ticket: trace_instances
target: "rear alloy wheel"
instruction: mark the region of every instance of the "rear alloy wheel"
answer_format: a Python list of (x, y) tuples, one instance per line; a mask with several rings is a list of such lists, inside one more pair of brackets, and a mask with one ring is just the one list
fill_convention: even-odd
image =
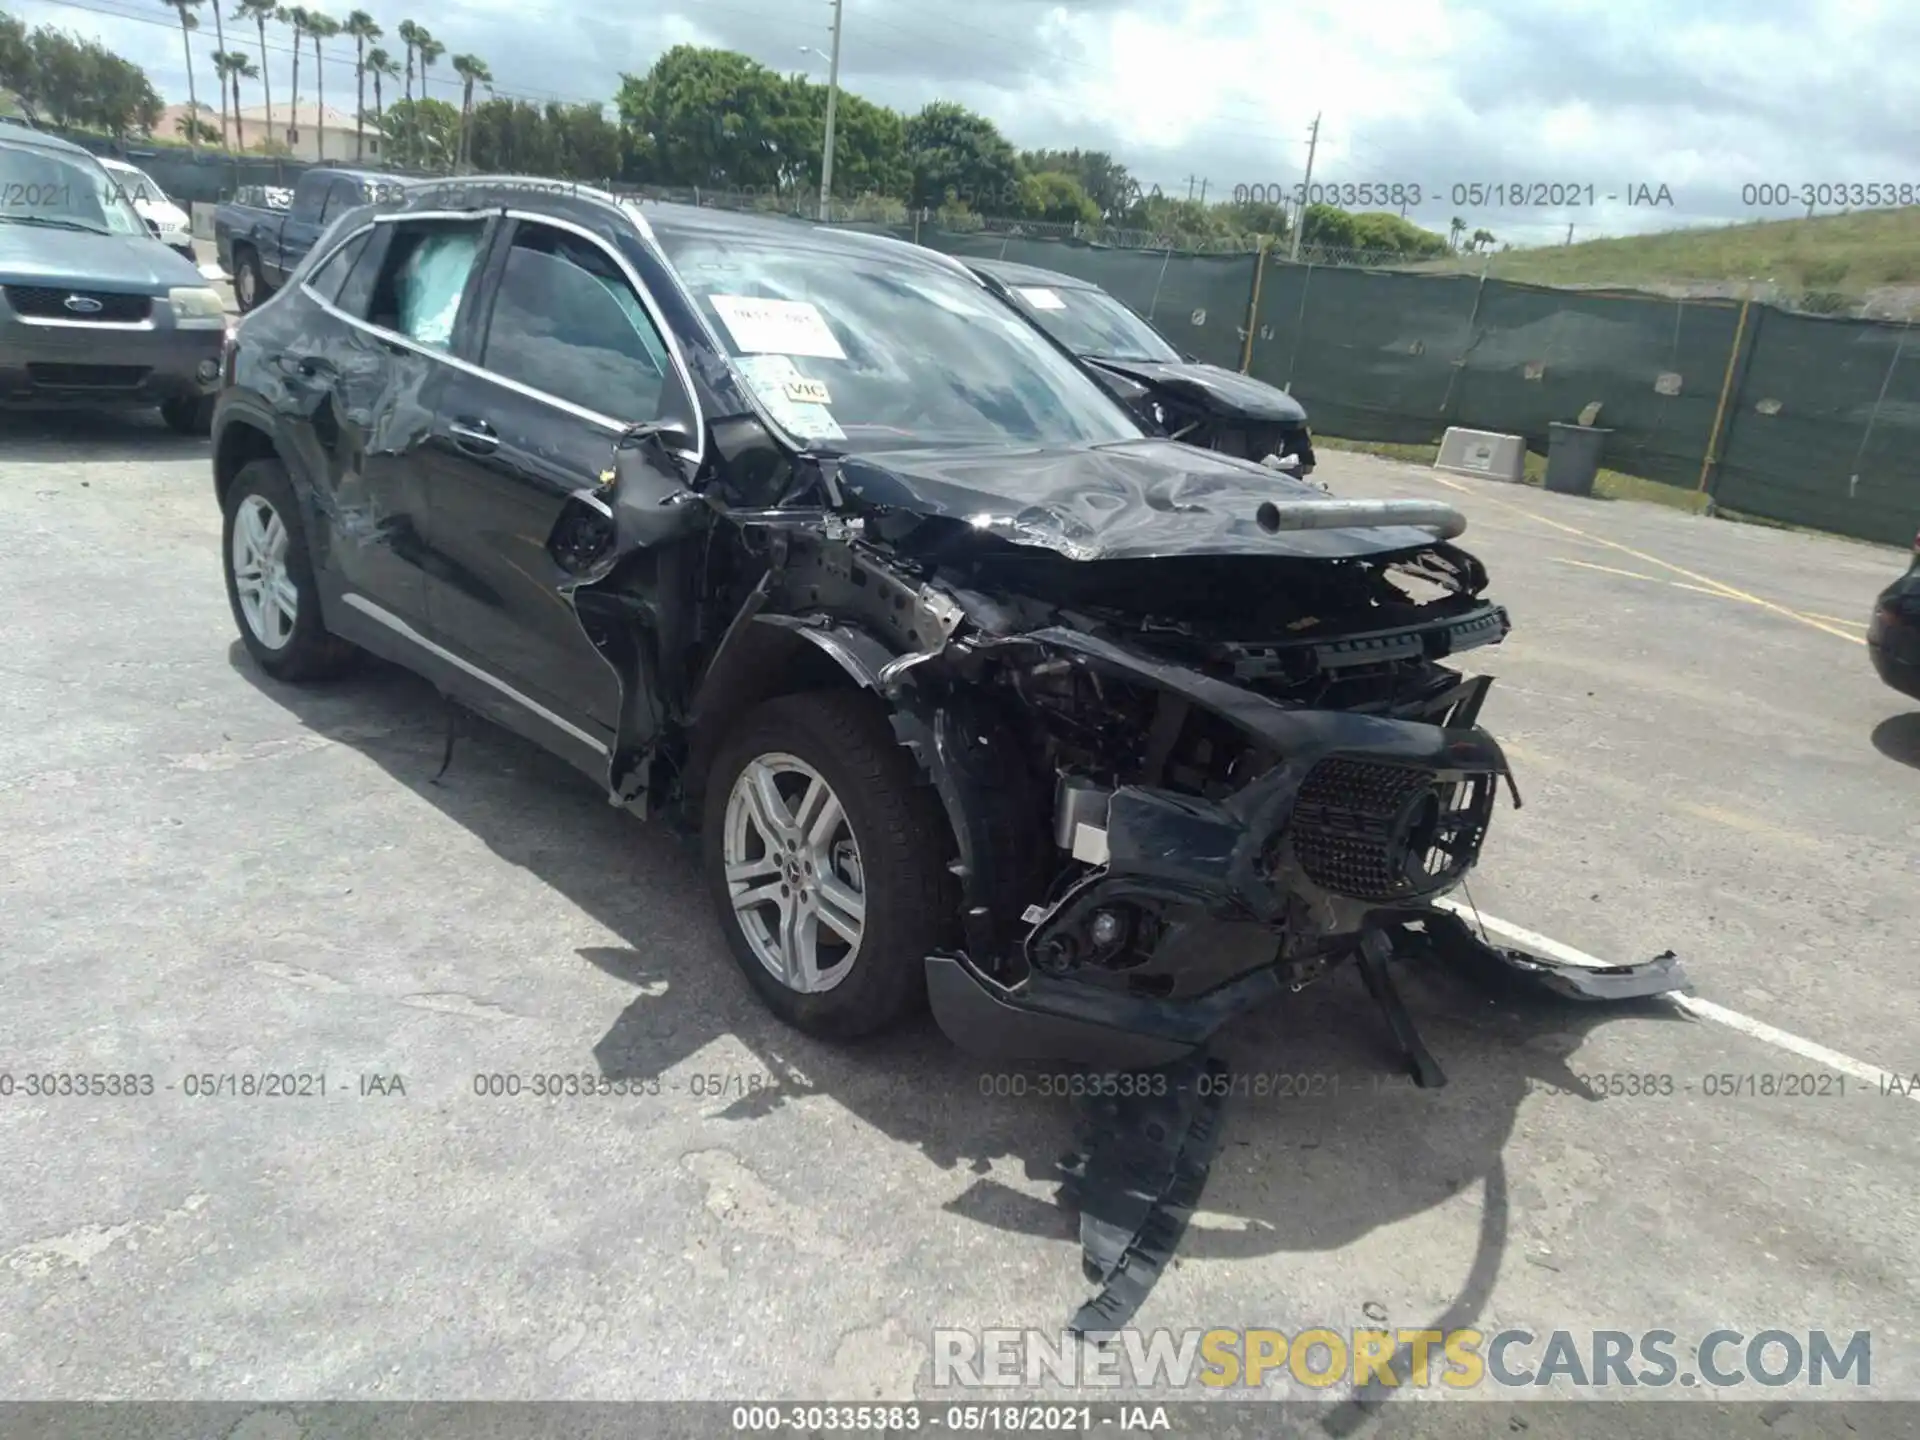
[(864, 694), (833, 691), (791, 695), (772, 700), (745, 718), (722, 746), (708, 780), (704, 821), (705, 864), (711, 895), (737, 962), (766, 1004), (788, 1023), (824, 1039), (849, 1039), (891, 1026), (924, 998), (924, 959), (947, 939), (954, 909), (942, 812), (874, 700)]
[(227, 590), (243, 643), (260, 667), (275, 678), (293, 681), (324, 677), (344, 671), (357, 653), (354, 647), (325, 630), (298, 507), (290, 483), (278, 461), (262, 460), (247, 464), (234, 479), (227, 494), (223, 544)]

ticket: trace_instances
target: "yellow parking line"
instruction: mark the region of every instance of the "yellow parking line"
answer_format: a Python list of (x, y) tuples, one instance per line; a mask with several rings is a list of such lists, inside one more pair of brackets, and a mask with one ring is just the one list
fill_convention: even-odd
[(1545, 517), (1513, 503), (1483, 494), (1481, 498), (1492, 504), (1514, 511), (1541, 524), (1595, 544), (1603, 546), (1683, 576), (1701, 586), (1710, 587), (1707, 591), (1743, 601), (1795, 620), (1838, 638), (1865, 645), (1864, 637), (1841, 630), (1817, 618), (1764, 599), (1650, 554)]

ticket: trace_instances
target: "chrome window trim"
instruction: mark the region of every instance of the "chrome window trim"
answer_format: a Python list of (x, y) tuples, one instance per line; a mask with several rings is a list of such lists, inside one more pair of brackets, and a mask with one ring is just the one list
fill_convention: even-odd
[(489, 686), (583, 744), (603, 755), (610, 754), (609, 746), (544, 706), (526, 696), (496, 676), (423, 636), (404, 620), (356, 593), (349, 592), (342, 595), (343, 603), (361, 612), (398, 635)]
[[(596, 245), (619, 265), (662, 337), (693, 410), (695, 449), (688, 453), (696, 468), (705, 461), (705, 425), (702, 409), (676, 338), (662, 320), (658, 306), (629, 263), (586, 228), (529, 212), (468, 211), (381, 215), (328, 249), (327, 259), (365, 229), (381, 224), (420, 219), (483, 223), (497, 213), (535, 223), (556, 225)], [(335, 319), (379, 339), (554, 408), (619, 436), (634, 423), (608, 416), (493, 371), (347, 313), (313, 289), (308, 279), (321, 268), (317, 265), (307, 271), (298, 284), (303, 295)]]
[(301, 288), (311, 295), (315, 294), (309, 287), (310, 277), (316, 274), (334, 259), (345, 246), (361, 236), (370, 234), (374, 227), (374, 222), (370, 222), (357, 228), (330, 247), (322, 257), (307, 267), (300, 282)]
[[(694, 448), (688, 453), (696, 470), (705, 462), (706, 425), (698, 394), (677, 337), (665, 320), (656, 300), (628, 260), (593, 231), (573, 221), (522, 210), (506, 209), (504, 217), (522, 222), (552, 226), (587, 241), (612, 259), (632, 287), (667, 349), (677, 377), (692, 409)], [(533, 391), (546, 398), (570, 407), (578, 414), (595, 414), (556, 397)], [(614, 424), (624, 431), (628, 423), (613, 421), (608, 417), (597, 417)], [(489, 371), (489, 377), (505, 380)]]

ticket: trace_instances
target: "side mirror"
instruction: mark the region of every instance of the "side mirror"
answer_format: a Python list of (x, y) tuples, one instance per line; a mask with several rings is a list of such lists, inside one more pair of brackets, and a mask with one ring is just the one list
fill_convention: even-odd
[(159, 238), (161, 233), (159, 223), (151, 217), (145, 217), (145, 224), (149, 234), (155, 238)]

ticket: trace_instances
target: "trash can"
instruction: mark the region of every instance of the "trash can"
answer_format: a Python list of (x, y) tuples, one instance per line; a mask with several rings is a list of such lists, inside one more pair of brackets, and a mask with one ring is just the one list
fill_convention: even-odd
[(1592, 496), (1605, 437), (1611, 433), (1611, 429), (1550, 421), (1550, 446), (1543, 488), (1557, 493)]

